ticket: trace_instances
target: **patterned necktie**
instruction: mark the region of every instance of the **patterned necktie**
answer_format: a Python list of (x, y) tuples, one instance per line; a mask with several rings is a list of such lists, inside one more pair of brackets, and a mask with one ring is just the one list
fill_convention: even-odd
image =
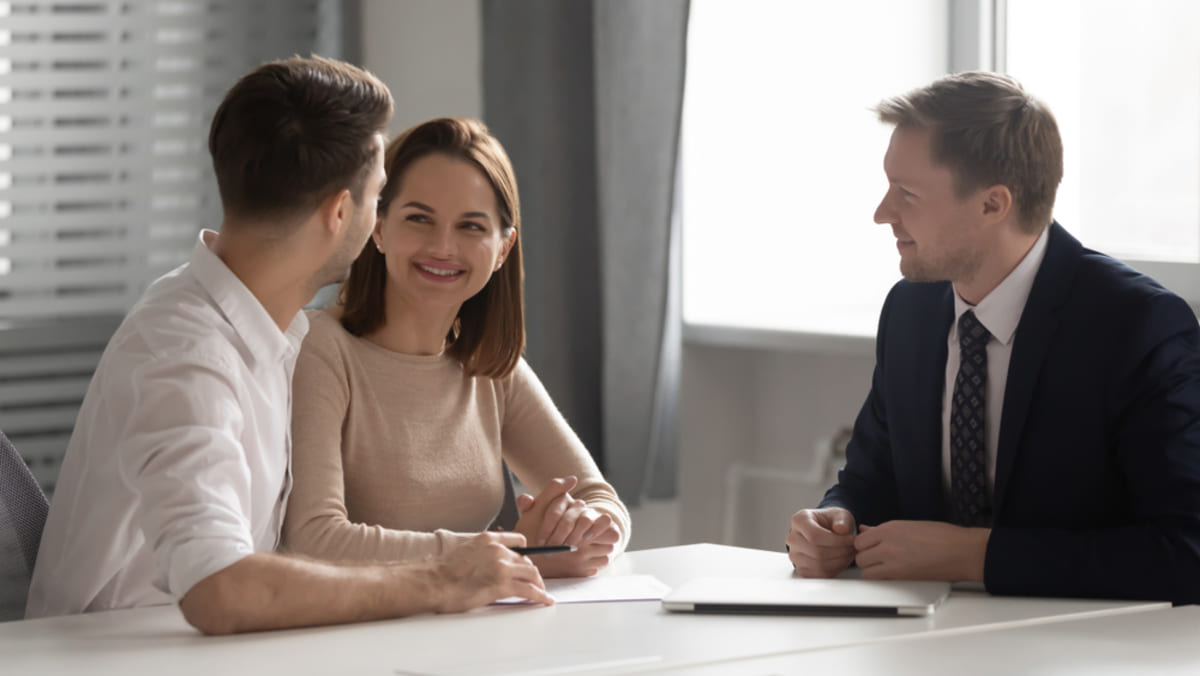
[(987, 458), (985, 439), (985, 416), (987, 373), (987, 360), (986, 347), (990, 334), (970, 310), (959, 319), (958, 332), (961, 354), (960, 366), (955, 381), (951, 405), (950, 428), (951, 502), (953, 522), (961, 526), (986, 527), (991, 525), (991, 507), (988, 493)]

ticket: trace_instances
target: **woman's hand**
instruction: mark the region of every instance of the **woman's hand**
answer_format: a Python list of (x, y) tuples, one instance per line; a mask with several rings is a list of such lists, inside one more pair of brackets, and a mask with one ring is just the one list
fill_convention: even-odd
[(573, 498), (568, 492), (577, 485), (577, 477), (569, 476), (554, 479), (535, 497), (525, 493), (517, 497), (517, 507), (521, 515), (516, 526), (517, 531), (525, 534), (531, 545), (573, 545), (578, 549), (574, 552), (530, 557), (545, 577), (572, 577), (593, 575), (609, 563), (613, 551), (621, 536), (611, 517), (588, 506), (584, 500)]

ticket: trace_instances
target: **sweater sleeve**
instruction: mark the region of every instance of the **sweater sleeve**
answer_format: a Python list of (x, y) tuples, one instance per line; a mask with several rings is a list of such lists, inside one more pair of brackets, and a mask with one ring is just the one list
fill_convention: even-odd
[(613, 553), (620, 554), (627, 545), (631, 528), (630, 514), (614, 489), (605, 479), (586, 448), (556, 407), (542, 384), (525, 360), (521, 359), (507, 383), (507, 393), (502, 432), (503, 455), (520, 481), (535, 494), (554, 478), (570, 475), (578, 477), (578, 484), (572, 494), (575, 498), (584, 500), (589, 506), (612, 517), (621, 537)]
[(363, 561), (395, 561), (416, 559), (441, 553), (474, 535), (444, 530), (425, 532), (387, 529), (380, 525), (351, 522), (346, 507), (343, 470), (343, 430), (353, 422), (347, 419), (350, 409), (349, 354), (340, 347), (341, 324), (327, 316), (318, 316), (314, 314), (311, 329), (298, 356), (293, 379), (292, 458), (293, 486), (288, 503), (283, 534), (283, 547), (289, 551), (328, 560)]

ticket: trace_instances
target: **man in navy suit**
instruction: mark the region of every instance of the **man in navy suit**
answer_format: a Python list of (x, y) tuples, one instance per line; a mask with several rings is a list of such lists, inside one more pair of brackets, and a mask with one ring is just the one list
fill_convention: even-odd
[(872, 389), (856, 421), (844, 468), (818, 508), (795, 513), (787, 539), (791, 561), (802, 576), (829, 577), (856, 563), (866, 578), (980, 581), (995, 594), (1100, 597), (1200, 602), (1200, 331), (1189, 305), (1151, 279), (1108, 257), (1083, 247), (1050, 215), (1062, 171), (1062, 142), (1052, 113), (1011, 78), (993, 73), (961, 73), (879, 104), (878, 119), (895, 127), (883, 164), (890, 185), (874, 216), (895, 235), (903, 279), (891, 290), (880, 315)]

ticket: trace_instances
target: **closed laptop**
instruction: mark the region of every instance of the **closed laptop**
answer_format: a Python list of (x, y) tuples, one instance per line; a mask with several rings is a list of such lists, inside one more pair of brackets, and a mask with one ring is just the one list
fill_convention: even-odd
[(946, 582), (904, 581), (879, 581), (855, 579), (809, 579), (792, 576), (775, 578), (727, 578), (705, 577), (693, 579), (676, 588), (662, 600), (663, 607), (669, 611), (825, 615), (918, 616), (931, 615), (949, 594), (951, 585)]

